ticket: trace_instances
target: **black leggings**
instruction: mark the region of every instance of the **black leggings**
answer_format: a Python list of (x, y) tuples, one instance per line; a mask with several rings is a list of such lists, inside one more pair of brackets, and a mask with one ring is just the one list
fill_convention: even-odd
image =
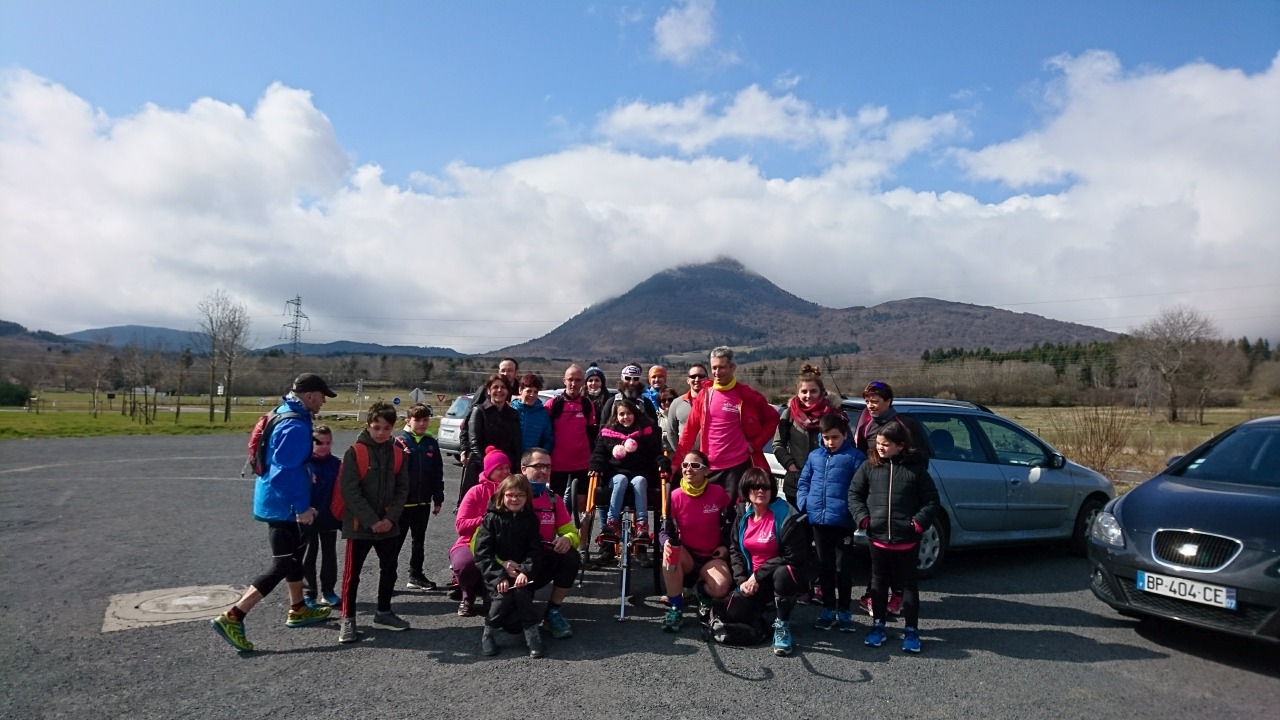
[(398, 556), (403, 536), (399, 536), (380, 540), (362, 539), (347, 539), (346, 548), (342, 596), (342, 618), (355, 617), (356, 599), (362, 567), (370, 549), (377, 553), (379, 561), (379, 578), (376, 609), (379, 612), (388, 612), (391, 608), (391, 599), (397, 577)]
[(823, 604), (825, 609), (846, 612), (851, 611), (853, 566), (852, 547), (853, 528), (823, 525), (813, 525), (816, 555), (819, 567), (818, 578), (823, 591)]
[(768, 577), (758, 582), (758, 589), (752, 596), (743, 595), (735, 591), (730, 597), (725, 613), (727, 619), (731, 621), (750, 624), (771, 605), (776, 605), (777, 617), (784, 622), (789, 622), (797, 597), (802, 588), (807, 588), (809, 578), (803, 573), (788, 565), (780, 565)]
[(902, 616), (906, 627), (918, 627), (919, 598), (917, 565), (919, 552), (917, 545), (905, 550), (887, 550), (872, 544), (870, 550), (872, 567), (871, 584), (871, 594), (874, 618), (883, 621), (886, 617), (887, 594), (890, 586), (901, 586), (903, 590)]
[(558, 553), (544, 546), (543, 559), (531, 579), (531, 585), (535, 591), (552, 582), (554, 587), (564, 589), (572, 587), (580, 570), (582, 561), (580, 553), (577, 549), (571, 548), (564, 554)]
[[(316, 599), (318, 591), (326, 595), (334, 594), (337, 577), (336, 548), (337, 530), (316, 531), (308, 529), (304, 534), (305, 542), (305, 550), (302, 562), (306, 597)], [(320, 562), (319, 577), (319, 585), (317, 585), (317, 556)]]
[(269, 521), (268, 526), (268, 537), (272, 555), (272, 563), (268, 570), (253, 581), (252, 585), (263, 596), (269, 595), (282, 579), (287, 582), (300, 582), (303, 578), (302, 560), (305, 550), (305, 546), (299, 525), (294, 521)]

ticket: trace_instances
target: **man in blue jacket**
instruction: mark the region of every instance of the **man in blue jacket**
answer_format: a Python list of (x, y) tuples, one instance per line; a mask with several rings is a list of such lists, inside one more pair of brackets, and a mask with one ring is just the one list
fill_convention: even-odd
[(301, 526), (311, 524), (318, 511), (311, 506), (311, 479), (308, 465), (312, 452), (312, 414), (319, 411), (328, 398), (337, 397), (320, 375), (305, 373), (296, 378), (291, 389), (274, 412), (283, 416), (265, 438), (267, 471), (255, 481), (254, 518), (268, 524), (268, 536), (273, 560), (266, 572), (256, 578), (238, 602), (211, 622), (213, 629), (237, 650), (250, 652), (254, 646), (245, 636), (243, 620), (246, 614), (282, 580), (286, 582), (290, 596), (290, 606), (286, 619), (287, 627), (300, 627), (326, 620), (332, 610), (328, 607), (309, 608), (304, 602), (302, 557), (305, 549)]

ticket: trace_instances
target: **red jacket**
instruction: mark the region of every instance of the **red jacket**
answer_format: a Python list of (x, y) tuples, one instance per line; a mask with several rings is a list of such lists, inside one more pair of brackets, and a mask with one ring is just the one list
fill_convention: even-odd
[[(753, 466), (769, 471), (770, 467), (762, 450), (772, 439), (779, 422), (780, 416), (763, 395), (740, 381), (733, 388), (743, 400), (742, 415), (742, 429), (750, 450), (750, 459)], [(709, 445), (708, 441), (709, 427), (704, 423), (710, 396), (716, 391), (708, 386), (692, 399), (690, 414), (682, 429), (673, 464), (678, 464), (694, 445), (694, 439), (699, 438), (698, 446), (705, 452)]]

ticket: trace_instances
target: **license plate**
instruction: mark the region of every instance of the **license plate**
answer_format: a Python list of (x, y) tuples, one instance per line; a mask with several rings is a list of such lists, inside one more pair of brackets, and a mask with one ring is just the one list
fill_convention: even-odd
[(455, 439), (458, 433), (457, 430), (450, 429), (445, 429), (440, 432), (441, 438)]
[(1237, 608), (1236, 589), (1180, 578), (1138, 571), (1136, 583), (1138, 589), (1147, 592), (1233, 610)]

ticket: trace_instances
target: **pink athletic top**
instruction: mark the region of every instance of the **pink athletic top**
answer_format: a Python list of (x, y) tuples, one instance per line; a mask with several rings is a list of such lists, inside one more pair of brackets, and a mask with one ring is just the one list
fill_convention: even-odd
[(588, 402), (584, 393), (576, 401), (565, 397), (562, 412), (552, 423), (554, 442), (551, 454), (552, 472), (570, 472), (586, 470), (589, 466), (591, 449), (586, 430), (587, 419), (583, 411), (583, 403)]
[(473, 536), (480, 525), (486, 512), (490, 501), (498, 488), (499, 483), (491, 482), (483, 477), (478, 484), (469, 489), (460, 504), (455, 520), (455, 528), (459, 536), (450, 550), (469, 545)]
[(699, 497), (690, 497), (681, 489), (677, 488), (671, 495), (671, 513), (678, 529), (681, 542), (691, 554), (704, 558), (708, 558), (721, 543), (720, 530), (720, 522), (721, 512), (731, 504), (727, 492), (719, 485), (708, 484)]
[(762, 514), (749, 516), (743, 538), (743, 550), (749, 554), (753, 569), (758, 569), (765, 563), (779, 555), (778, 540), (776, 536), (776, 526), (774, 514), (769, 509)]
[(750, 449), (743, 430), (742, 413), (743, 403), (736, 389), (725, 391), (707, 389), (702, 392), (710, 392), (708, 408), (708, 417), (704, 419), (708, 428), (708, 446), (706, 450), (710, 463), (710, 470), (722, 470), (734, 467), (750, 459)]

